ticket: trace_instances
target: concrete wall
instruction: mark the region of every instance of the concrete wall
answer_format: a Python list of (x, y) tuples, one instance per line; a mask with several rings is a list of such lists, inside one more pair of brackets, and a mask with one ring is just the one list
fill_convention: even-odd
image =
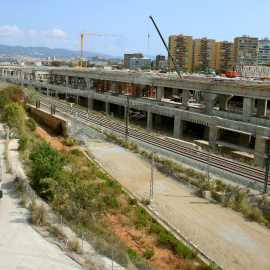
[(46, 124), (47, 125), (54, 129), (58, 128), (60, 124), (61, 126), (62, 124), (63, 135), (66, 136), (67, 136), (66, 123), (66, 121), (50, 114), (49, 114), (46, 112), (31, 106), (31, 113), (37, 116), (42, 119)]

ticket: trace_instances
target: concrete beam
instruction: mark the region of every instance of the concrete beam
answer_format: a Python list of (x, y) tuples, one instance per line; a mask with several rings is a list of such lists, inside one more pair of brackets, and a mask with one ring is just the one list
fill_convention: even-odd
[(212, 114), (212, 112), (214, 105), (215, 102), (217, 97), (217, 94), (210, 93), (208, 92), (204, 92), (203, 95), (204, 99), (206, 103), (205, 112), (207, 114)]

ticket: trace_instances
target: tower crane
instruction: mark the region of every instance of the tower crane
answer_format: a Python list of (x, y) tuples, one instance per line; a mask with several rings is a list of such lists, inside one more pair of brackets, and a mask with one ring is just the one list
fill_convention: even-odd
[(80, 68), (82, 67), (83, 51), (83, 41), (84, 35), (100, 36), (120, 36), (122, 35), (106, 34), (99, 34), (89, 33), (84, 31), (80, 34), (81, 38), (81, 52), (80, 61), (80, 65), (75, 67), (76, 68)]
[(153, 20), (152, 16), (149, 16), (149, 17), (152, 21), (162, 41), (169, 55), (169, 56), (172, 60), (176, 70), (181, 80), (182, 78), (183, 80), (183, 76), (180, 71), (171, 53), (164, 40), (156, 24), (155, 23), (154, 18)]

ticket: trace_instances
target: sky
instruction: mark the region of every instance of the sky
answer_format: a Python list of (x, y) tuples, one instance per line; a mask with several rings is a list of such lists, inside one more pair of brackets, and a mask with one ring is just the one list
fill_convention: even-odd
[(270, 7), (270, 0), (262, 0), (258, 1), (248, 0), (221, 1), (217, 0), (173, 0), (169, 1), (163, 0), (79, 0), (75, 1), (67, 0), (14, 0), (10, 1), (0, 0), (0, 44), (4, 45), (28, 47), (33, 46), (55, 48), (63, 48), (73, 50), (80, 50), (80, 34), (84, 31), (92, 34), (113, 35), (117, 36), (84, 36), (84, 50), (122, 57), (126, 53), (141, 53), (145, 55), (153, 55), (162, 54), (167, 55), (166, 50), (149, 16), (152, 16), (166, 43), (170, 35), (184, 34), (198, 38), (206, 37), (218, 41), (228, 41), (233, 42), (234, 38), (244, 35), (261, 39), (266, 37), (270, 38), (269, 15)]

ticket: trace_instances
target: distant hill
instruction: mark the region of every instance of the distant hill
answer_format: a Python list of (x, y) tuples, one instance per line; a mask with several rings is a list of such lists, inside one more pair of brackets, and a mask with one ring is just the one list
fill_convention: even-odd
[[(0, 45), (0, 54), (11, 54), (26, 55), (34, 57), (38, 57), (43, 58), (48, 57), (53, 58), (51, 57), (62, 58), (66, 58), (66, 59), (79, 56), (81, 52), (65, 49), (52, 49), (45, 47), (28, 47), (16, 46)], [(84, 51), (83, 54), (84, 57), (90, 57), (99, 56), (111, 58), (116, 58), (114, 57), (109, 55), (96, 52), (92, 52)]]

